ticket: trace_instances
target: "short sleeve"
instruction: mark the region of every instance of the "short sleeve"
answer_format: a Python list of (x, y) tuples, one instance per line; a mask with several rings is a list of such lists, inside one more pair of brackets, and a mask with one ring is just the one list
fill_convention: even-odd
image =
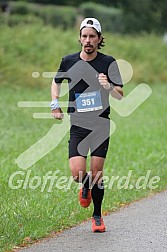
[(67, 75), (65, 67), (65, 60), (63, 57), (59, 67), (54, 79), (54, 80), (57, 84), (61, 84), (63, 80), (67, 78)]
[(119, 70), (118, 64), (117, 63), (115, 59), (111, 62), (110, 63), (108, 69), (108, 74), (109, 82), (113, 84), (114, 86), (118, 86), (123, 87), (123, 84), (121, 74)]

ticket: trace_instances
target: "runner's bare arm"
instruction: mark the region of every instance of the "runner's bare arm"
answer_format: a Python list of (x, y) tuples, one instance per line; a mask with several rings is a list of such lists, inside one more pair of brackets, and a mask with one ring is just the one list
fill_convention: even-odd
[[(53, 79), (51, 87), (51, 95), (53, 107), (51, 108), (53, 117), (55, 117), (55, 118), (60, 120), (63, 119), (64, 115), (60, 107), (59, 108), (58, 100), (61, 90), (61, 84), (57, 84), (54, 80), (55, 79)], [(54, 105), (57, 104), (56, 106)]]
[(98, 78), (99, 80), (99, 82), (103, 87), (104, 88), (109, 91), (112, 96), (113, 97), (120, 100), (121, 98), (122, 100), (123, 95), (123, 91), (121, 86), (111, 86), (111, 84), (109, 83), (106, 75), (102, 73), (100, 73)]
[(53, 101), (56, 97), (58, 100), (61, 90), (61, 84), (57, 84), (54, 80), (55, 79), (53, 79), (51, 87), (51, 96)]
[(123, 96), (123, 91), (122, 87), (118, 86), (114, 86), (112, 90), (111, 88), (110, 94), (113, 95), (111, 96), (119, 100), (121, 100)]

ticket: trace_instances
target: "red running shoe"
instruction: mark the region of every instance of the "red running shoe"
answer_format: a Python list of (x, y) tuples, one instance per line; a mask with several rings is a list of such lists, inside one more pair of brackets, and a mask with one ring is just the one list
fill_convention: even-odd
[(101, 216), (96, 216), (96, 215), (92, 217), (92, 232), (105, 232), (105, 227), (103, 219)]
[(79, 190), (79, 201), (81, 206), (85, 208), (86, 208), (90, 205), (92, 197), (91, 196), (91, 190), (88, 188), (83, 187), (83, 188)]

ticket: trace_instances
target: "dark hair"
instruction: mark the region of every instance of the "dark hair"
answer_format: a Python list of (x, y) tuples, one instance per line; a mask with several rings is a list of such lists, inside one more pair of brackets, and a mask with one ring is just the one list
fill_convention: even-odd
[[(93, 28), (96, 32), (99, 38), (100, 38), (101, 35), (102, 39), (101, 40), (98, 44), (98, 49), (102, 49), (100, 48), (105, 46), (104, 38), (105, 39), (103, 36), (102, 37), (100, 32), (97, 32), (97, 30)], [(80, 30), (80, 36), (81, 38), (81, 34), (82, 30), (84, 27)], [(80, 40), (79, 41), (80, 43)]]

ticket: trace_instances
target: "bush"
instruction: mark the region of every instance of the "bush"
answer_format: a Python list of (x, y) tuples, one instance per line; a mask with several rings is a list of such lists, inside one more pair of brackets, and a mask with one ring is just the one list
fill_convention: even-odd
[(75, 8), (70, 7), (54, 6), (40, 6), (40, 8), (38, 8), (34, 9), (34, 14), (35, 14), (43, 19), (45, 24), (50, 24), (53, 26), (60, 26), (65, 29), (70, 28), (75, 26), (76, 18), (76, 12)]
[(115, 8), (109, 8), (106, 6), (100, 4), (96, 4), (92, 2), (86, 2), (88, 3), (81, 4), (79, 10), (81, 15), (82, 15), (85, 17), (94, 17), (98, 19), (102, 24), (102, 28), (104, 31), (113, 32), (122, 32), (124, 28), (122, 18), (122, 13), (121, 9)]
[[(76, 9), (72, 7), (66, 6), (47, 5), (37, 4), (22, 2), (10, 2), (11, 14), (11, 16), (16, 15), (12, 18), (13, 22), (11, 23), (15, 24), (19, 23), (19, 18), (22, 23), (23, 19), (19, 16), (31, 15), (32, 17), (32, 24), (34, 19), (35, 23), (37, 19), (37, 18), (41, 18), (43, 20), (44, 24), (49, 24), (53, 26), (59, 26), (65, 29), (68, 28), (74, 27), (76, 22)], [(27, 17), (25, 17), (24, 20), (27, 20)]]
[[(157, 1), (149, 0), (139, 0), (141, 1), (136, 0), (130, 1), (132, 0), (126, 0), (126, 4), (123, 5), (123, 12), (125, 28), (125, 32), (130, 34), (131, 33), (136, 34), (144, 32), (151, 33), (158, 33), (160, 34), (166, 31), (166, 27), (165, 23), (167, 24), (165, 20), (166, 20), (167, 8), (167, 0), (161, 0)], [(164, 14), (165, 15), (165, 19), (163, 22)]]
[(10, 26), (14, 26), (20, 24), (38, 24), (42, 25), (43, 24), (43, 20), (38, 17), (36, 17), (33, 15), (26, 14), (26, 15), (15, 14), (10, 16), (9, 16), (5, 19), (5, 23)]
[(28, 4), (25, 2), (20, 1), (18, 2), (10, 2), (10, 10), (11, 14), (15, 14), (24, 15), (29, 13), (30, 11), (29, 4)]

